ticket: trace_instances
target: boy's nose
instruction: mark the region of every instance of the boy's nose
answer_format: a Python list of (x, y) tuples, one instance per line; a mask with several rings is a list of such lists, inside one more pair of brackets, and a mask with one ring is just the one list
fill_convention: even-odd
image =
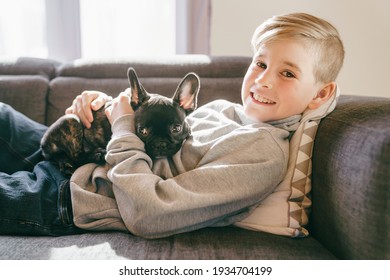
[(269, 89), (273, 89), (271, 88), (273, 87), (271, 83), (263, 83), (262, 82), (261, 87)]
[(256, 78), (255, 82), (259, 87), (268, 89), (272, 89), (273, 86), (270, 78), (269, 75), (268, 75), (264, 72)]

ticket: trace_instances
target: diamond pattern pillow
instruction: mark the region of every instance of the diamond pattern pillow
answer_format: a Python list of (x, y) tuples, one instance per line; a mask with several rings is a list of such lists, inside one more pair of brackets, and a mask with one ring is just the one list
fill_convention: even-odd
[(311, 192), (312, 151), (315, 137), (320, 120), (334, 110), (340, 93), (338, 86), (335, 93), (328, 101), (318, 108), (314, 110), (307, 110), (304, 112), (298, 128), (293, 135), (290, 141), (290, 151), (288, 167), (286, 175), (282, 182), (278, 186), (266, 199), (262, 201), (248, 217), (239, 222), (235, 223), (236, 226), (248, 229), (267, 232), (275, 234), (296, 237), (303, 237), (309, 234), (307, 230), (304, 226), (308, 224), (308, 219), (311, 206), (310, 192)]

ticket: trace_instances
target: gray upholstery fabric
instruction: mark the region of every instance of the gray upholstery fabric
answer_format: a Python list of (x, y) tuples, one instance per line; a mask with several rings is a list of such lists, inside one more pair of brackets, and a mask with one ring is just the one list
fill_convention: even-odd
[(341, 258), (366, 259), (390, 259), (390, 190), (389, 186), (390, 178), (390, 99), (384, 98), (367, 98), (352, 96), (343, 96), (340, 101), (335, 111), (321, 122), (316, 138), (313, 155), (313, 189), (312, 193), (313, 205), (313, 211), (311, 219), (312, 233), (335, 254)]
[(243, 77), (251, 61), (251, 57), (233, 57), (229, 56), (213, 57), (202, 55), (176, 55), (178, 56), (156, 57), (140, 57), (142, 58), (132, 57), (116, 61), (110, 60), (92, 60), (84, 59), (65, 64), (59, 67), (58, 72), (58, 76), (76, 76), (86, 78), (120, 78), (127, 73), (128, 67), (133, 67), (136, 71), (139, 77), (151, 77), (155, 78), (164, 77), (181, 77), (190, 72), (196, 72), (202, 78), (208, 77), (221, 78)]
[(38, 75), (29, 75), (1, 76), (0, 74), (0, 101), (9, 104), (17, 110), (22, 112), (30, 118), (40, 123), (45, 123), (46, 102), (47, 94), (49, 87), (49, 81), (45, 77)]
[(139, 259), (143, 260), (158, 259), (197, 259), (201, 260), (216, 259), (325, 259), (334, 259), (335, 257), (317, 241), (311, 237), (303, 239), (294, 239), (229, 227), (224, 228), (207, 228), (191, 233), (181, 234), (167, 238), (154, 240), (147, 240), (124, 233), (94, 233), (63, 237), (19, 237), (5, 236), (0, 239), (0, 259)]
[(57, 67), (61, 64), (58, 62), (53, 60), (25, 57), (18, 58), (0, 59), (0, 102), (7, 103), (37, 122), (44, 123), (46, 122), (46, 100), (49, 89), (49, 80), (55, 77), (57, 72)]
[(0, 61), (0, 75), (37, 75), (42, 76), (48, 79), (52, 78), (56, 75), (57, 67), (61, 64), (58, 62), (53, 60), (36, 58), (26, 57), (9, 58), (7, 59), (3, 57)]

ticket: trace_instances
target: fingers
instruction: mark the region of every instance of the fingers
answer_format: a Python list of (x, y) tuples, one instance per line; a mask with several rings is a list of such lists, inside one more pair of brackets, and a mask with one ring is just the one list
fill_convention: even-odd
[(65, 114), (72, 114), (73, 112), (73, 107), (71, 107), (73, 106), (69, 107), (65, 110)]
[(84, 91), (73, 100), (72, 106), (66, 109), (65, 113), (68, 114), (72, 113), (78, 116), (85, 127), (90, 128), (93, 121), (93, 111), (99, 110), (103, 106), (109, 101), (113, 100), (113, 101), (112, 105), (107, 108), (105, 112), (107, 117), (111, 124), (117, 119), (123, 115), (135, 113), (130, 105), (131, 93), (131, 89), (127, 88), (124, 92), (121, 92), (117, 98), (113, 99), (109, 96), (102, 92), (96, 91)]
[(84, 91), (82, 94), (76, 97), (73, 103), (73, 113), (77, 115), (80, 119), (80, 120), (84, 125), (85, 127), (90, 128), (93, 121), (93, 116), (91, 106), (91, 102), (90, 98), (87, 98), (87, 93), (86, 95)]
[(97, 110), (101, 108), (108, 101), (113, 99), (105, 94), (105, 93), (97, 91), (84, 91), (73, 100), (72, 106), (66, 109), (65, 113), (67, 114), (71, 113), (75, 114), (79, 117), (81, 122), (83, 123), (85, 127), (90, 128), (93, 121), (93, 115), (92, 110)]
[(127, 96), (131, 98), (131, 88), (127, 88), (124, 92), (120, 93)]
[(108, 107), (105, 111), (105, 113), (107, 117), (111, 124), (113, 124), (116, 120), (122, 116), (130, 114), (133, 114), (134, 112), (130, 104), (130, 97), (127, 90), (124, 92), (120, 93), (118, 97), (114, 99), (113, 100), (111, 106)]
[[(97, 94), (97, 96), (96, 98), (92, 100), (91, 105), (92, 110), (96, 111), (103, 107), (107, 102), (112, 100), (112, 97), (100, 92), (92, 92), (94, 93), (90, 95)], [(92, 97), (94, 96), (89, 96)]]

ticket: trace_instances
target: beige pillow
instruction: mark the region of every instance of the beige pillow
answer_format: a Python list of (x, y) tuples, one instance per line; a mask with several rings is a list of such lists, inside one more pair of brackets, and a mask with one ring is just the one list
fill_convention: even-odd
[(320, 120), (334, 110), (340, 93), (338, 86), (336, 92), (325, 104), (314, 110), (306, 110), (303, 114), (298, 128), (290, 140), (290, 153), (288, 167), (286, 175), (284, 179), (272, 193), (256, 207), (254, 211), (246, 218), (239, 222), (235, 223), (236, 226), (252, 230), (262, 231), (280, 235), (295, 237), (303, 237), (309, 235), (308, 231), (304, 226), (308, 224), (308, 219), (311, 206), (310, 191), (311, 193), (312, 150), (316, 133)]

